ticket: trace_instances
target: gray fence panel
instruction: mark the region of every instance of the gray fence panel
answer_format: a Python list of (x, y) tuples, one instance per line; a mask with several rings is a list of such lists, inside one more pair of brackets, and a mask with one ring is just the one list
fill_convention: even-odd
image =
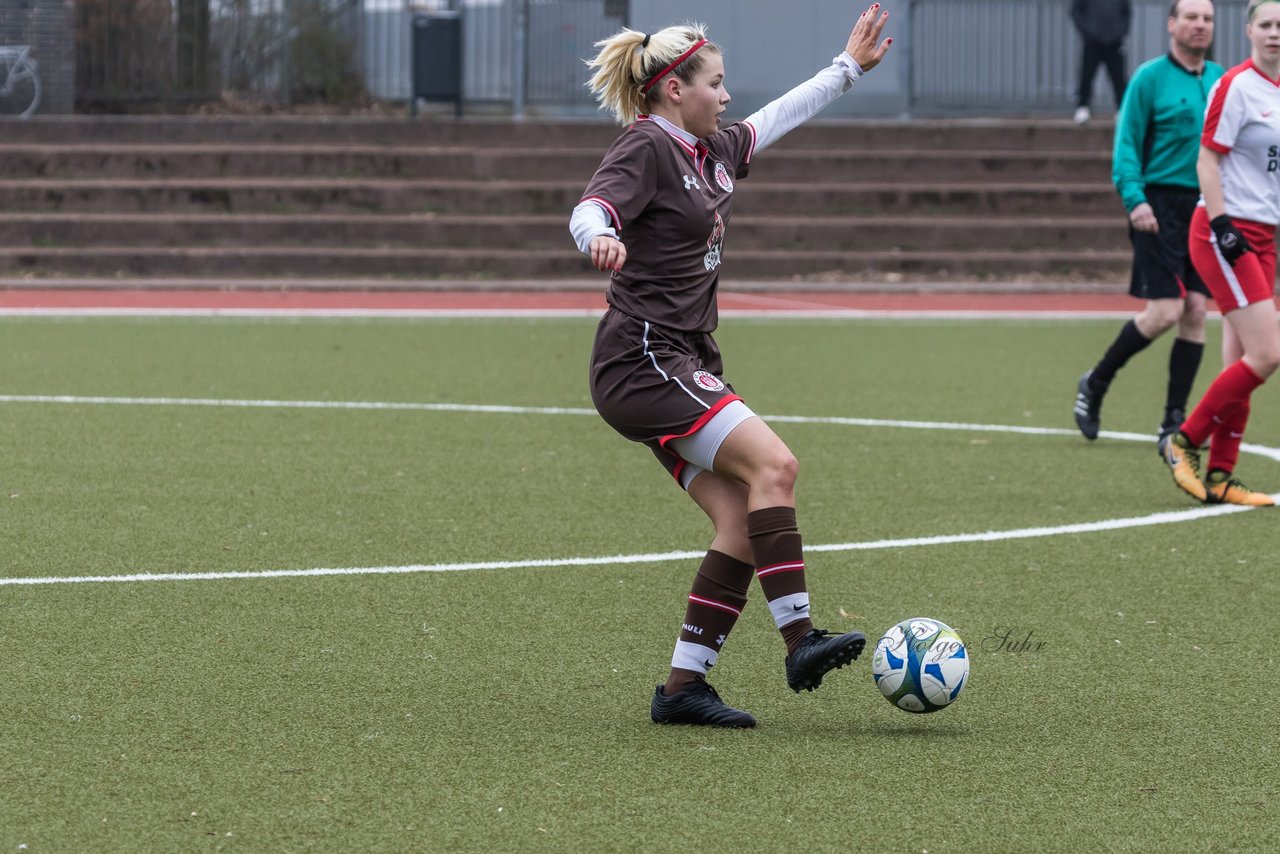
[(596, 54), (594, 43), (616, 32), (624, 23), (623, 17), (607, 14), (604, 0), (534, 0), (529, 9), (529, 57), (527, 83), (527, 99), (534, 103), (569, 103), (592, 104), (595, 100), (585, 85), (588, 74), (583, 60)]
[(1240, 63), (1250, 56), (1250, 46), (1245, 32), (1246, 20), (1246, 4), (1242, 2), (1219, 2), (1216, 6), (1215, 41), (1212, 56), (1218, 62), (1228, 68)]
[(1025, 111), (1047, 106), (1059, 107), (1069, 102), (1075, 89), (1079, 46), (1067, 16), (1067, 0), (916, 0), (911, 9), (911, 103), (913, 112), (927, 112), (941, 109), (967, 111)]
[[(1037, 113), (1059, 113), (1073, 104), (1078, 83), (1081, 43), (1069, 16), (1070, 0), (913, 0), (910, 9), (910, 109), (916, 115)], [(1125, 46), (1130, 74), (1142, 62), (1168, 51), (1168, 0), (1135, 0), (1131, 34)], [(1248, 57), (1244, 2), (1216, 3), (1214, 58), (1228, 68)], [(1093, 103), (1096, 110), (1111, 111), (1115, 106), (1106, 74), (1100, 69), (1094, 82)]]
[[(594, 53), (593, 43), (616, 32), (626, 18), (608, 13), (606, 0), (528, 0), (526, 100), (530, 103), (572, 106), (594, 103), (584, 85), (587, 75), (583, 60)], [(466, 0), (459, 4), (463, 26), (463, 98), (469, 102), (503, 102), (512, 101), (513, 43), (517, 0)], [(366, 87), (375, 98), (401, 101), (410, 97), (412, 65), (411, 41), (412, 13), (409, 9), (366, 3), (363, 48)]]
[(396, 101), (407, 100), (411, 94), (412, 72), (412, 14), (406, 9), (366, 8), (364, 36), (364, 70), (367, 89), (374, 98)]
[[(506, 101), (511, 99), (511, 41), (510, 8), (508, 0), (491, 0), (487, 2), (462, 4), (463, 74), (463, 101)], [(412, 76), (412, 24), (414, 11), (405, 7), (366, 4), (364, 36), (365, 78), (367, 90), (374, 98), (397, 101), (410, 99)]]
[(463, 7), (464, 99), (470, 101), (510, 101), (512, 97), (512, 49), (514, 37), (514, 18), (511, 0), (490, 0), (490, 2), (464, 2)]

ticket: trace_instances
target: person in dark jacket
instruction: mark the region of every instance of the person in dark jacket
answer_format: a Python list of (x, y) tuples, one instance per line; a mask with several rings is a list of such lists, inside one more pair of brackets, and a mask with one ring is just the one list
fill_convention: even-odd
[(1083, 43), (1077, 102), (1074, 120), (1077, 124), (1087, 122), (1091, 116), (1090, 106), (1094, 79), (1099, 65), (1104, 64), (1112, 85), (1115, 105), (1120, 105), (1126, 85), (1124, 42), (1129, 32), (1132, 13), (1131, 0), (1072, 0), (1070, 15)]

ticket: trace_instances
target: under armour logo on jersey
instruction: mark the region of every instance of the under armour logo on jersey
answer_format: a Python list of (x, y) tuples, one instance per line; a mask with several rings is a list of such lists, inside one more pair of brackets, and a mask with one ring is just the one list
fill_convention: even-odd
[(682, 176), (686, 190), (696, 190), (701, 188), (696, 177), (687, 174)]

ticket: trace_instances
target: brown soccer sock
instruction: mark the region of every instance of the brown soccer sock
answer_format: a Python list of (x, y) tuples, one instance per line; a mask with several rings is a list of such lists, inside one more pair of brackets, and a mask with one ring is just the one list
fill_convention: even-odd
[(701, 563), (690, 592), (685, 616), (672, 660), (672, 669), (663, 690), (664, 695), (670, 696), (692, 682), (702, 679), (716, 662), (721, 649), (747, 601), (747, 593), (753, 573), (753, 567), (716, 550), (709, 550)]
[(779, 506), (752, 511), (748, 515), (748, 534), (756, 565), (756, 573), (776, 624), (790, 653), (812, 629), (803, 558), (802, 539), (797, 526), (795, 508)]

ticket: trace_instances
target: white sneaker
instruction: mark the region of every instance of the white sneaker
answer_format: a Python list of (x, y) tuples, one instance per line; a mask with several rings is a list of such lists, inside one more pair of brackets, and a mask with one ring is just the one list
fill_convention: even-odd
[(1081, 124), (1088, 122), (1091, 117), (1091, 112), (1089, 108), (1083, 106), (1077, 108), (1074, 113), (1073, 118), (1074, 123)]

